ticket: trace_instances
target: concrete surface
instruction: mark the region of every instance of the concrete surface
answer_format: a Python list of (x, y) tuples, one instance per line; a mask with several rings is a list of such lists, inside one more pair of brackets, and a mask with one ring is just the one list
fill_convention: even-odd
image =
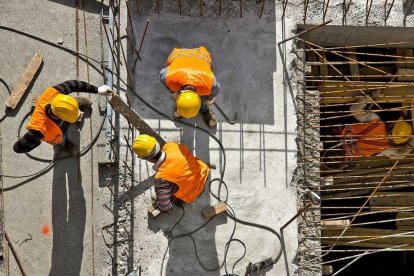
[[(222, 16), (218, 15), (218, 3), (206, 1), (203, 7), (203, 17), (198, 16), (200, 7), (187, 1), (181, 1), (183, 15), (178, 14), (177, 2), (162, 2), (159, 15), (155, 3), (143, 0), (139, 15), (134, 4), (132, 8), (135, 43), (138, 48), (146, 21), (150, 21), (141, 53), (142, 60), (138, 62), (133, 84), (138, 93), (161, 111), (171, 116), (174, 106), (167, 91), (157, 77), (173, 47), (197, 47), (204, 44), (211, 52), (213, 57), (213, 69), (222, 89), (216, 101), (230, 117), (238, 112), (238, 123), (233, 126), (226, 123), (221, 115), (214, 109), (219, 121), (218, 129), (210, 132), (219, 138), (226, 150), (227, 165), (224, 179), (229, 189), (228, 202), (234, 209), (237, 217), (249, 221), (263, 224), (277, 230), (296, 213), (296, 200), (295, 187), (291, 185), (292, 173), (296, 165), (296, 147), (294, 142), (296, 123), (292, 102), (286, 97), (287, 109), (285, 114), (283, 89), (281, 83), (282, 66), (276, 55), (276, 42), (279, 31), (275, 20), (274, 1), (266, 2), (264, 14), (260, 20), (260, 3), (243, 2), (243, 17), (240, 17), (239, 1), (223, 1)], [(137, 255), (145, 275), (184, 275), (225, 275), (225, 269), (206, 271), (223, 263), (224, 249), (234, 226), (233, 221), (220, 215), (193, 236), (202, 265), (197, 260), (193, 242), (189, 237), (172, 241), (167, 249), (168, 241), (165, 236), (182, 214), (182, 209), (176, 208), (169, 214), (165, 214), (156, 219), (148, 218), (145, 208), (150, 204), (149, 191), (140, 186), (149, 186), (145, 180), (153, 174), (151, 166), (141, 161), (138, 177), (143, 183), (136, 186), (134, 194), (136, 221), (135, 248), (139, 249)], [(151, 122), (153, 127), (167, 140), (177, 141), (188, 146), (198, 157), (219, 167), (223, 166), (223, 160), (217, 143), (202, 131), (167, 121), (144, 106), (133, 94), (128, 93), (134, 109)], [(265, 231), (238, 224), (235, 236), (246, 244), (246, 256), (235, 266), (234, 274), (243, 275), (249, 262), (258, 262), (275, 255), (281, 246), (276, 237)], [(203, 208), (216, 202), (207, 189), (194, 204), (185, 205), (185, 214), (181, 222), (174, 228), (173, 236), (195, 230), (206, 221), (200, 215)], [(297, 242), (297, 229), (295, 221), (285, 231), (287, 258), (290, 274), (294, 271), (293, 260), (296, 254)], [(232, 267), (243, 254), (243, 247), (237, 243), (232, 243), (226, 261), (228, 273), (232, 273)], [(277, 264), (254, 275), (284, 275), (287, 271), (283, 256)], [(186, 121), (206, 129), (203, 119), (198, 117)], [(219, 177), (220, 169), (212, 172), (211, 178)], [(129, 63), (132, 68), (134, 58), (129, 50)], [(212, 191), (217, 194), (217, 183), (212, 183)], [(284, 123), (285, 115), (290, 123), (285, 130)], [(165, 262), (162, 267), (162, 258), (167, 250)], [(288, 142), (285, 146), (285, 132)], [(222, 198), (225, 193), (222, 189)]]
[[(102, 158), (102, 139), (96, 147), (80, 158), (70, 158), (57, 162), (53, 168), (43, 175), (32, 180), (4, 178), (5, 229), (16, 247), (17, 253), (28, 275), (86, 275), (101, 274), (100, 269), (104, 266), (100, 262), (107, 253), (102, 248), (98, 249), (103, 243), (96, 236), (94, 224), (98, 224), (105, 219), (105, 214), (101, 214), (102, 208), (99, 204), (99, 194), (105, 192), (98, 190), (96, 162)], [(1, 124), (2, 142), (2, 172), (9, 175), (20, 175), (31, 174), (44, 168), (49, 163), (36, 161), (22, 154), (16, 154), (12, 149), (14, 143), (17, 139), (18, 125), (30, 108), (32, 97), (39, 96), (45, 88), (63, 81), (77, 78), (76, 58), (62, 51), (27, 37), (1, 30), (2, 42), (0, 48), (1, 63), (0, 76), (13, 88), (35, 53), (42, 54), (45, 63), (21, 106), (11, 113)], [(1, 1), (0, 10), (0, 25), (14, 28), (56, 43), (62, 40), (65, 47), (76, 49), (75, 1), (43, 1)], [(99, 18), (100, 2), (90, 0), (86, 5), (86, 12), (88, 44), (88, 54), (100, 60)], [(95, 102), (91, 119), (86, 118), (82, 129), (78, 132), (75, 127), (70, 130), (70, 139), (85, 147), (97, 133), (101, 118)], [(52, 146), (43, 144), (31, 152), (33, 156), (50, 159), (55, 152)], [(83, 10), (79, 9), (79, 50), (86, 53), (83, 23)], [(90, 68), (90, 83), (102, 86), (102, 76)], [(86, 64), (79, 62), (79, 80), (88, 81)], [(21, 275), (12, 257), (11, 257), (10, 275)], [(0, 102), (4, 102), (7, 96), (7, 90), (1, 85)], [(41, 233), (44, 226), (49, 227), (49, 232)], [(97, 103), (97, 96), (92, 95), (92, 100)]]
[[(303, 177), (298, 171), (296, 142), (297, 130), (294, 102), (301, 74), (296, 74), (296, 57), (291, 51), (297, 49), (292, 41), (285, 44), (285, 57), (290, 86), (282, 80), (285, 74), (276, 43), (293, 34), (297, 24), (303, 24), (303, 1), (289, 1), (285, 19), (281, 19), (282, 1), (266, 1), (263, 17), (259, 19), (261, 4), (242, 0), (243, 10), (240, 18), (240, 1), (222, 1), (222, 15), (218, 14), (218, 1), (204, 1), (201, 17), (199, 3), (181, 0), (182, 12), (180, 16), (177, 2), (159, 1), (160, 15), (157, 11), (157, 1), (130, 1), (134, 32), (134, 45), (138, 49), (146, 20), (151, 19), (132, 84), (140, 95), (169, 116), (173, 112), (173, 104), (166, 90), (157, 78), (172, 47), (193, 47), (204, 44), (213, 54), (213, 68), (223, 89), (217, 100), (227, 114), (238, 113), (238, 123), (234, 126), (227, 124), (215, 109), (219, 122), (217, 130), (212, 132), (223, 144), (226, 150), (227, 163), (224, 180), (229, 188), (228, 201), (239, 218), (269, 226), (277, 230), (295, 214), (303, 199), (296, 194)], [(29, 275), (122, 275), (141, 266), (144, 275), (225, 275), (225, 268), (208, 272), (198, 263), (192, 239), (188, 238), (173, 241), (168, 248), (167, 235), (182, 213), (180, 207), (156, 219), (149, 218), (146, 210), (150, 202), (149, 189), (153, 172), (147, 163), (132, 158), (123, 136), (130, 140), (135, 134), (128, 132), (125, 120), (114, 118), (119, 131), (120, 155), (119, 186), (114, 187), (115, 197), (108, 188), (98, 188), (97, 162), (104, 159), (105, 147), (103, 136), (94, 148), (79, 160), (72, 158), (61, 161), (39, 178), (27, 180), (4, 178), (4, 201), (5, 228), (16, 247), (18, 255)], [(44, 56), (44, 64), (24, 103), (1, 124), (2, 146), (2, 170), (5, 174), (16, 175), (29, 174), (40, 170), (48, 164), (13, 152), (12, 145), (16, 140), (19, 123), (30, 108), (30, 99), (40, 94), (46, 87), (68, 79), (88, 79), (86, 64), (80, 62), (78, 75), (75, 57), (27, 37), (0, 30), (2, 35), (0, 76), (13, 88), (27, 64), (36, 52)], [(75, 0), (36, 1), (2, 1), (0, 7), (0, 24), (28, 32), (54, 42), (63, 41), (63, 46), (76, 49)], [(120, 95), (129, 98), (134, 108), (167, 140), (174, 140), (189, 146), (199, 158), (222, 167), (224, 160), (215, 141), (204, 132), (166, 120), (148, 109), (130, 92), (124, 93), (124, 86)], [(233, 229), (233, 222), (219, 215), (204, 228), (193, 235), (198, 254), (205, 268), (209, 269), (222, 264), (225, 245)], [(248, 262), (257, 262), (274, 255), (281, 246), (274, 236), (267, 232), (238, 224), (234, 238), (244, 241), (247, 251), (245, 257), (235, 265), (234, 274), (243, 275)], [(276, 265), (256, 275), (316, 275), (299, 261), (307, 255), (298, 251), (298, 238), (301, 242), (299, 248), (314, 248), (302, 243), (307, 237), (299, 236), (296, 220), (284, 230), (286, 253)], [(88, 54), (100, 60), (99, 14), (101, 1), (86, 1), (85, 7), (79, 11), (79, 47), (82, 52), (86, 52), (83, 28), (83, 9), (86, 13)], [(205, 222), (200, 213), (205, 206), (216, 203), (207, 189), (195, 204), (185, 205), (185, 216), (172, 232), (174, 236), (194, 230)], [(102, 118), (96, 105), (91, 119), (86, 119), (81, 131), (71, 130), (71, 138), (80, 142), (81, 147), (87, 145), (96, 133)], [(365, 26), (365, 1), (353, 1), (345, 23), (354, 26)], [(413, 18), (410, 14), (404, 21), (402, 2), (397, 0), (387, 22), (387, 26), (413, 26)], [(310, 1), (306, 21), (307, 25), (322, 23), (323, 1)], [(384, 26), (384, 3), (374, 3), (367, 23), (371, 26)], [(342, 24), (342, 0), (331, 1), (325, 20), (332, 19), (337, 26)], [(232, 242), (227, 259), (228, 273), (244, 251), (240, 244)], [(35, 157), (49, 158), (54, 155), (50, 145), (43, 145), (32, 152)], [(102, 76), (90, 69), (90, 82), (96, 85), (102, 84)], [(121, 30), (127, 23), (125, 6), (121, 2)], [(16, 264), (11, 257), (10, 275), (20, 275)], [(130, 175), (122, 160), (131, 165), (134, 159), (135, 175)], [(204, 123), (200, 117), (187, 121), (205, 129)], [(109, 249), (104, 243), (103, 235), (110, 241), (122, 241)], [(1, 102), (6, 100), (6, 89), (0, 84)], [(133, 54), (128, 47), (128, 64), (132, 66)], [(42, 234), (42, 226), (49, 226), (51, 230), (48, 235)], [(101, 232), (102, 227), (114, 222), (116, 226)], [(212, 172), (211, 178), (219, 177), (221, 169)], [(128, 231), (131, 242), (122, 242)], [(122, 77), (127, 80), (126, 69), (122, 66)], [(130, 190), (124, 188), (131, 180), (133, 185)], [(217, 193), (217, 185), (213, 182), (212, 191)], [(136, 8), (136, 2), (141, 4), (139, 14)], [(128, 220), (124, 226), (119, 221), (123, 219)]]

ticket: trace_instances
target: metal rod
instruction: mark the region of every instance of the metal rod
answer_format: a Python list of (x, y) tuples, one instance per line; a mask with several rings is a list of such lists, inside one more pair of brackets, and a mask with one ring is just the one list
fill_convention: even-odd
[[(128, 1), (126, 0), (125, 3), (126, 3), (127, 15), (129, 23), (129, 25), (133, 33), (134, 33), (133, 29), (132, 18), (130, 13)], [(137, 9), (138, 11), (138, 3), (137, 1), (139, 0), (136, 0)]]
[(144, 40), (144, 39), (146, 35), (147, 29), (149, 24), (149, 20), (147, 20), (143, 35), (141, 39), (140, 45), (137, 55), (136, 59), (135, 59), (133, 68), (132, 72), (134, 72), (138, 59), (138, 58), (141, 59), (140, 57), (140, 53)]
[[(264, 9), (265, 1), (267, 0), (262, 0), (261, 9), (259, 18), (262, 18), (262, 16)], [(221, 0), (220, 0), (220, 4), (221, 2)]]
[(242, 0), (239, 0), (240, 6), (240, 17), (242, 17), (243, 13), (243, 7)]
[[(382, 109), (375, 101), (362, 90), (360, 90), (361, 93), (373, 103), (380, 109)], [(354, 82), (353, 82), (348, 78), (343, 75), (335, 66), (331, 65), (330, 66), (341, 75), (348, 81), (349, 81), (355, 86), (356, 86)], [(325, 58), (312, 48), (310, 49), (313, 49), (315, 54), (317, 54), (325, 63), (327, 60)], [(300, 38), (298, 38), (307, 44), (310, 45), (316, 45), (317, 47), (321, 47), (317, 45), (309, 42)]]
[(286, 43), (286, 42), (296, 38), (314, 30), (324, 26), (332, 22), (332, 20), (329, 20), (323, 23), (306, 30), (301, 32), (300, 33), (293, 36), (285, 39), (279, 42), (278, 45), (280, 45)]
[(325, 20), (329, 4), (330, 0), (327, 0), (326, 6), (325, 4), (325, 0), (324, 0), (323, 15), (323, 22), (325, 22)]
[(4, 232), (7, 243), (8, 241), (9, 248), (10, 248), (13, 255), (15, 259), (20, 271), (21, 271), (22, 275), (25, 276), (27, 275), (17, 254), (14, 246), (7, 233), (8, 232)]
[(342, 25), (345, 25), (346, 20), (346, 16), (348, 12), (350, 6), (352, 2), (352, 0), (349, 0), (348, 5), (345, 6), (345, 4), (346, 0), (344, 0), (343, 3), (343, 9), (344, 13), (343, 11)]
[(364, 203), (351, 220), (349, 224), (346, 227), (341, 233), (331, 246), (330, 249), (334, 248), (338, 241), (350, 227), (353, 223), (355, 220), (357, 216), (362, 210), (369, 202), (372, 197), (381, 185), (388, 177), (394, 168), (398, 165), (399, 161), (398, 159), (386, 174), (382, 180), (377, 186)]
[(203, 16), (203, 0), (199, 0), (200, 12), (200, 16)]
[(160, 14), (160, 7), (159, 0), (155, 0), (156, 2), (156, 6), (158, 14)]
[(293, 221), (304, 212), (312, 205), (311, 202), (307, 202), (305, 206), (298, 210), (298, 212), (287, 222), (280, 228), (281, 233), (285, 227), (286, 228), (292, 221)]
[(178, 0), (179, 12), (180, 16), (182, 13), (181, 4), (181, 0)]
[(395, 0), (392, 0), (389, 10), (387, 12), (387, 7), (386, 7), (388, 0), (386, 0), (385, 4), (384, 5), (386, 15), (385, 18), (384, 22), (385, 20), (385, 26), (387, 21), (387, 20), (394, 4)]
[[(373, 0), (367, 0), (366, 3), (366, 18), (365, 23), (367, 27), (368, 25), (368, 21), (372, 6), (372, 4)], [(369, 1), (369, 6), (368, 4)]]

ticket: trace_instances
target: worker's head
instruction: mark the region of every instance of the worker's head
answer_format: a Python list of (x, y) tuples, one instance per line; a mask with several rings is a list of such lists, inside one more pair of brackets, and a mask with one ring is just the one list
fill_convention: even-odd
[(410, 139), (412, 135), (412, 126), (403, 119), (403, 117), (400, 117), (400, 118), (395, 124), (392, 130), (392, 140), (393, 144), (398, 145), (407, 143)]
[(59, 94), (52, 100), (51, 105), (51, 109), (54, 115), (64, 121), (68, 122), (73, 123), (77, 121), (79, 116), (79, 107), (78, 103), (76, 99), (68, 95), (60, 94)]
[(156, 139), (153, 137), (145, 134), (141, 134), (136, 137), (133, 142), (132, 146), (135, 153), (137, 154), (139, 158), (145, 159), (152, 162), (157, 161), (158, 158), (161, 151), (160, 146)]
[(195, 117), (198, 113), (200, 109), (201, 105), (201, 100), (198, 94), (195, 92), (191, 90), (182, 90), (178, 97), (177, 96), (176, 103), (177, 111), (179, 115), (185, 118), (190, 118)]

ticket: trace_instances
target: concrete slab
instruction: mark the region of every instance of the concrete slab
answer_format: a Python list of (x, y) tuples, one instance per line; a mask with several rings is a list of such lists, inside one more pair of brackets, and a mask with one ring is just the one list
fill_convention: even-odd
[[(243, 3), (242, 18), (238, 1), (223, 1), (221, 16), (216, 2), (205, 2), (202, 17), (199, 6), (181, 0), (182, 13), (180, 17), (177, 2), (161, 2), (159, 15), (155, 3), (143, 1), (138, 14), (134, 3), (132, 10), (135, 45), (139, 45), (146, 21), (150, 21), (133, 82), (136, 92), (161, 111), (170, 116), (173, 110), (173, 104), (167, 91), (159, 81), (158, 75), (173, 47), (194, 47), (205, 45), (213, 54), (213, 68), (223, 90), (216, 100), (228, 115), (238, 111), (238, 123), (233, 126), (226, 123), (221, 115), (216, 111), (219, 121), (217, 130), (212, 132), (223, 144), (226, 151), (226, 171), (224, 179), (228, 187), (228, 202), (234, 209), (237, 217), (249, 221), (263, 224), (276, 230), (296, 213), (296, 198), (295, 187), (291, 185), (292, 174), (296, 165), (295, 120), (291, 98), (283, 92), (281, 64), (275, 47), (279, 31), (275, 19), (274, 2), (266, 1), (263, 18), (259, 19), (261, 3)], [(234, 222), (224, 216), (219, 216), (189, 238), (174, 240), (168, 245), (167, 236), (184, 211), (176, 207), (171, 213), (162, 215), (156, 219), (148, 218), (146, 208), (150, 203), (148, 187), (152, 184), (147, 180), (153, 173), (151, 166), (142, 161), (137, 162), (137, 180), (142, 181), (129, 193), (134, 197), (136, 222), (134, 247), (144, 275), (221, 275), (232, 272), (232, 267), (244, 253), (243, 247), (236, 242), (232, 242), (227, 257), (226, 268), (222, 267), (225, 247), (234, 227)], [(219, 167), (225, 164), (217, 143), (203, 131), (168, 121), (151, 111), (131, 93), (128, 93), (132, 106), (141, 115), (167, 140), (177, 141), (188, 146), (196, 156)], [(248, 262), (258, 262), (270, 257), (274, 257), (281, 245), (275, 236), (266, 231), (238, 224), (234, 238), (242, 240), (247, 248), (246, 255), (234, 268), (234, 273), (244, 275)], [(217, 202), (207, 189), (194, 204), (185, 205), (184, 217), (171, 233), (175, 236), (193, 231), (206, 222), (201, 215), (202, 208)], [(282, 258), (275, 266), (261, 271), (261, 275), (283, 275), (294, 270), (293, 260), (296, 254), (297, 242), (297, 230), (295, 222), (285, 230), (286, 264)], [(203, 120), (199, 118), (187, 121), (206, 130)], [(128, 59), (131, 69), (134, 58), (129, 50)], [(212, 172), (211, 179), (219, 177), (220, 169)], [(211, 191), (217, 193), (217, 183), (213, 181)], [(285, 126), (285, 117), (289, 124)], [(222, 187), (222, 198), (225, 193)]]

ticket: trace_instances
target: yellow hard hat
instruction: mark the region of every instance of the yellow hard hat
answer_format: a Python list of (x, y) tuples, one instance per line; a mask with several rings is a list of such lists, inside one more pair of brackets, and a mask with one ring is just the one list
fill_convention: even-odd
[(412, 132), (412, 126), (408, 123), (402, 118), (400, 118), (395, 124), (395, 125), (392, 131), (392, 139), (395, 144), (401, 144), (405, 143), (411, 138)]
[(138, 155), (139, 158), (145, 158), (155, 154), (159, 149), (159, 145), (157, 150), (157, 146), (158, 144), (155, 138), (151, 136), (145, 134), (141, 134), (134, 139), (133, 144), (133, 148), (134, 152)]
[(188, 118), (195, 117), (198, 113), (200, 109), (201, 105), (201, 100), (198, 94), (193, 91), (189, 90), (183, 90), (177, 98), (176, 101), (176, 105), (179, 116), (180, 115), (183, 117)]
[(77, 121), (79, 116), (79, 106), (77, 100), (71, 96), (62, 94), (59, 94), (52, 100), (51, 105), (51, 109), (54, 114), (59, 118), (64, 121), (68, 122), (73, 123)]

